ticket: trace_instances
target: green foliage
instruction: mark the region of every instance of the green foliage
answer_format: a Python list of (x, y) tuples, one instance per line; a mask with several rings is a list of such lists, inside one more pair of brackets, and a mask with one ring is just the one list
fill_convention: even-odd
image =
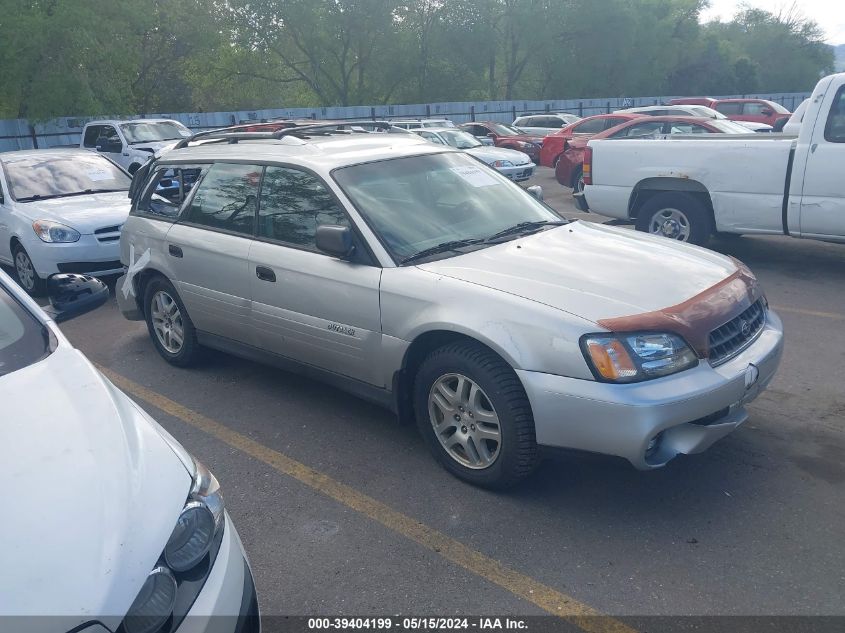
[(742, 9), (731, 22), (699, 24), (705, 0), (352, 0), (3, 0), (0, 22), (0, 117), (39, 120), (61, 115), (87, 115), (415, 102), (632, 96), (666, 94), (744, 94), (769, 91), (805, 91), (833, 67), (833, 49), (823, 43), (819, 27), (791, 11), (775, 14), (755, 9)]

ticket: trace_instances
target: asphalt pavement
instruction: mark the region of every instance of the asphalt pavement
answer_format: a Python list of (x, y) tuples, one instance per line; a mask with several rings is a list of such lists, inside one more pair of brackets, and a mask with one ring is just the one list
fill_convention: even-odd
[[(391, 414), (319, 382), (221, 354), (213, 354), (200, 368), (176, 369), (158, 357), (143, 323), (124, 321), (113, 302), (62, 327), (71, 340), (216, 474), (252, 564), (264, 615), (567, 615), (574, 630), (644, 630), (635, 616), (724, 615), (845, 615), (845, 246), (777, 237), (745, 237), (713, 244), (715, 249), (745, 261), (759, 277), (771, 304), (785, 322), (786, 344), (781, 369), (768, 390), (751, 405), (748, 423), (703, 454), (678, 458), (661, 470), (640, 473), (618, 458), (572, 453), (550, 459), (526, 482), (505, 494), (483, 491), (454, 479), (434, 462), (414, 428), (397, 422)], [(534, 179), (544, 187), (546, 200), (566, 217), (600, 222), (607, 219), (574, 211), (569, 193), (545, 169)], [(672, 284), (671, 269), (653, 284)], [(649, 630), (677, 630), (650, 620)], [(592, 620), (595, 614), (607, 614), (624, 620)]]

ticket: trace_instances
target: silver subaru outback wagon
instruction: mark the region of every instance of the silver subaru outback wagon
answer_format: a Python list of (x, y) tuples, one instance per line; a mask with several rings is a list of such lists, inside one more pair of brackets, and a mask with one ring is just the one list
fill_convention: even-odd
[(133, 184), (133, 206), (121, 238), (122, 261), (128, 270), (117, 286), (118, 302), (126, 318), (146, 321), (153, 344), (168, 362), (183, 367), (199, 360), (203, 348), (212, 348), (301, 371), (394, 409), (401, 417), (414, 418), (433, 455), (453, 474), (475, 484), (497, 488), (512, 484), (533, 471), (543, 446), (571, 448), (624, 457), (640, 470), (660, 467), (678, 455), (701, 452), (747, 420), (746, 406), (774, 376), (782, 351), (783, 328), (752, 273), (737, 260), (687, 244), (599, 224), (566, 221), (514, 183), (464, 153), (401, 134), (331, 133), (323, 129), (300, 128), (272, 134), (217, 133), (175, 149), (145, 166)]

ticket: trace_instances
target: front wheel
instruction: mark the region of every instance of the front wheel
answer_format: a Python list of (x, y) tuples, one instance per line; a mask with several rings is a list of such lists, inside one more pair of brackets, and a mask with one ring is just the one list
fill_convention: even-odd
[(31, 259), (26, 251), (20, 244), (16, 244), (13, 249), (13, 256), (16, 276), (19, 284), (27, 293), (33, 296), (38, 296), (44, 293), (45, 289), (45, 282), (37, 273)]
[(184, 367), (195, 363), (202, 351), (196, 339), (196, 331), (183, 303), (171, 283), (165, 279), (160, 277), (152, 280), (146, 287), (144, 294), (144, 311), (149, 333), (158, 352), (168, 362), (176, 366)]
[(575, 169), (573, 173), (571, 186), (573, 194), (583, 193), (585, 185), (583, 175), (583, 168), (584, 167), (580, 166)]
[(471, 341), (446, 345), (430, 353), (421, 366), (415, 380), (414, 406), (418, 427), (433, 455), (451, 473), (468, 482), (488, 488), (503, 488), (513, 485), (531, 473), (539, 460), (532, 411), (526, 394), (516, 374), (508, 364), (487, 348)]
[(702, 246), (706, 244), (713, 232), (711, 215), (706, 206), (695, 197), (685, 193), (668, 192), (655, 195), (640, 208), (636, 224), (638, 230), (680, 241)]

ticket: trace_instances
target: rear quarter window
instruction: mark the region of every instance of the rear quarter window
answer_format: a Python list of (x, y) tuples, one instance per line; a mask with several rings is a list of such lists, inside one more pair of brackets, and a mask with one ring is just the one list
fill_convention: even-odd
[(208, 168), (208, 165), (178, 165), (172, 166), (162, 165), (156, 169), (136, 207), (132, 209), (131, 214), (144, 216), (154, 219), (171, 222), (175, 222), (194, 188)]

